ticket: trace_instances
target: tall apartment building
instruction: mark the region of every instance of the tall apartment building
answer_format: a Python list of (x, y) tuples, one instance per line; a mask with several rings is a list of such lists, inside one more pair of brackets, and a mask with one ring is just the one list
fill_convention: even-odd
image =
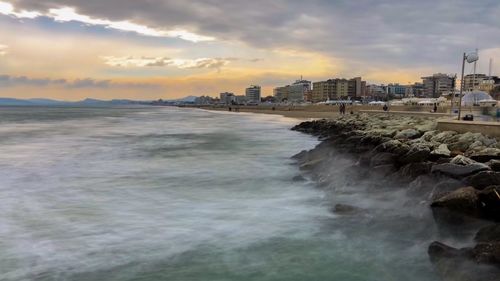
[(312, 101), (316, 103), (319, 102), (336, 99), (336, 80), (332, 79), (328, 79), (330, 80), (315, 82), (313, 84), (312, 97)]
[(287, 86), (279, 87), (278, 87), (273, 90), (273, 94), (275, 99), (277, 102), (281, 102), (288, 99), (289, 87), (290, 87), (288, 84)]
[(261, 87), (256, 85), (252, 85), (248, 88), (246, 88), (245, 95), (247, 99), (248, 102), (253, 103), (260, 103), (261, 99)]
[(480, 87), (484, 80), (490, 79), (489, 78), (487, 75), (483, 74), (469, 74), (465, 76), (464, 77), (464, 91), (468, 91), (479, 90)]
[(307, 95), (310, 94), (311, 88), (311, 81), (300, 79), (302, 80), (296, 80), (293, 84), (275, 88), (274, 91), (274, 96), (277, 101), (281, 101), (285, 100), (293, 102), (297, 102), (307, 100)]
[(351, 99), (360, 99), (366, 96), (366, 82), (362, 81), (361, 77), (358, 77), (350, 79), (330, 79), (325, 81), (321, 81), (313, 83), (313, 87), (312, 96), (313, 102), (319, 102), (328, 100)]
[(444, 93), (448, 93), (455, 90), (455, 77), (447, 74), (437, 73), (427, 77), (422, 77), (423, 83), (423, 88), (424, 96), (427, 97), (438, 98)]

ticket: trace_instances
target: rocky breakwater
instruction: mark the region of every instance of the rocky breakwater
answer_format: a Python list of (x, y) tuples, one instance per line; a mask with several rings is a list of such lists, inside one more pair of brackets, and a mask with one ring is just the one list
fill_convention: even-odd
[[(320, 120), (304, 122), (294, 127), (294, 130), (318, 136), (322, 142), (315, 148), (309, 151), (304, 151), (294, 156), (303, 171), (322, 186), (326, 186), (331, 179), (325, 167), (331, 162), (335, 153), (347, 153), (359, 158), (355, 170), (371, 176), (396, 181), (407, 188), (407, 192), (430, 207), (437, 225), (451, 237), (465, 235), (471, 230), (477, 233), (471, 247), (458, 249), (436, 241), (430, 244), (428, 251), (431, 261), (443, 280), (461, 280), (476, 281), (500, 280), (500, 143), (494, 138), (477, 133), (459, 133), (452, 131), (437, 132), (435, 120), (430, 118), (402, 117), (383, 115), (352, 115), (333, 120)], [(334, 207), (333, 212), (340, 208)]]

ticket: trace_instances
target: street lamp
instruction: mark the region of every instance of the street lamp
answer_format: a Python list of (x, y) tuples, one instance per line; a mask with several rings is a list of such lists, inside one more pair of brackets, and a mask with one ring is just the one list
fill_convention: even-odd
[[(458, 120), (462, 119), (461, 118), (461, 113), (462, 97), (464, 85), (464, 69), (466, 60), (469, 63), (477, 62), (477, 61), (479, 58), (477, 51), (468, 54), (464, 53), (463, 56), (462, 66), (461, 79), (460, 91), (459, 98), (459, 105)], [(475, 82), (476, 81), (472, 82), (475, 83)]]

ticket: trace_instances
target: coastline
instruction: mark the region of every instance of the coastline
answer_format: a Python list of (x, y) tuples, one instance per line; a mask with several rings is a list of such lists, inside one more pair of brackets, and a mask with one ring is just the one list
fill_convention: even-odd
[[(239, 107), (238, 110), (240, 111), (230, 111), (238, 114), (238, 112), (245, 113), (268, 114), (273, 115), (280, 115), (284, 117), (290, 118), (294, 118), (299, 120), (314, 119), (328, 119), (338, 117), (339, 113), (335, 111), (338, 108), (333, 107), (331, 111), (323, 111), (301, 110), (287, 110), (284, 108), (280, 108), (273, 110), (270, 108), (244, 107)], [(227, 107), (193, 107), (204, 110), (213, 111), (230, 112)]]
[[(398, 188), (425, 205), (431, 210), (433, 220), (439, 229), (446, 234), (445, 240), (450, 241), (467, 233), (472, 233), (474, 237), (467, 247), (454, 248), (438, 241), (429, 241), (428, 250), (429, 258), (439, 276), (446, 281), (477, 281), (496, 280), (500, 274), (500, 186), (500, 143), (494, 138), (477, 133), (468, 132), (463, 134), (451, 131), (440, 132), (436, 130), (436, 120), (428, 117), (390, 117), (384, 114), (376, 115), (357, 114), (339, 117), (335, 120), (318, 120), (301, 123), (291, 129), (318, 137), (322, 142), (314, 149), (301, 152), (292, 157), (300, 168), (304, 176), (310, 178), (317, 183), (318, 187), (330, 188), (335, 179), (330, 167), (337, 161), (335, 154), (343, 153), (359, 159), (350, 171), (352, 178), (370, 178), (387, 185), (397, 183)], [(360, 206), (336, 204), (331, 211), (339, 215), (356, 213), (360, 210)]]

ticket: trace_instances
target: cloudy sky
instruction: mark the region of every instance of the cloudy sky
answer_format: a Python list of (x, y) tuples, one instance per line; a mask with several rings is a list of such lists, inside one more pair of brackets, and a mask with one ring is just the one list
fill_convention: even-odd
[(0, 96), (21, 98), (42, 97), (69, 100), (76, 100), (88, 97), (104, 99), (121, 98), (141, 99), (174, 98), (190, 95), (216, 95), (223, 90), (242, 94), (246, 85), (255, 84), (263, 85), (264, 94), (272, 94), (273, 87), (290, 83), (301, 76), (312, 81), (328, 78), (361, 76), (371, 83), (405, 83), (419, 81), (421, 76), (437, 72), (459, 73), (461, 53), (479, 48), (480, 54), (479, 70), (487, 73), (489, 58), (493, 58), (494, 73), (500, 74), (500, 0), (418, 0), (313, 0), (309, 1), (281, 0), (45, 0), (0, 0)]

